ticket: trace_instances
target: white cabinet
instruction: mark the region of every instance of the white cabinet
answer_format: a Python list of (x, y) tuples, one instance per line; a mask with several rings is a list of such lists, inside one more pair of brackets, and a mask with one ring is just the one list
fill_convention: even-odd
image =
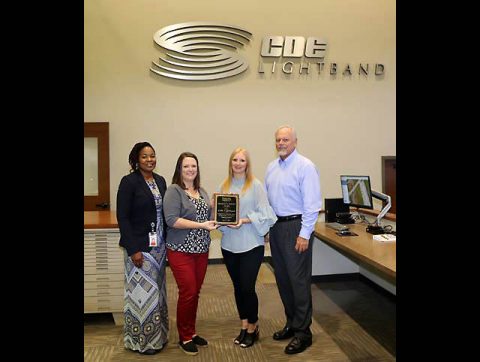
[(84, 229), (84, 313), (99, 313), (104, 312), (119, 313), (123, 313), (124, 277), (124, 260), (123, 249), (118, 245), (120, 234), (118, 229)]

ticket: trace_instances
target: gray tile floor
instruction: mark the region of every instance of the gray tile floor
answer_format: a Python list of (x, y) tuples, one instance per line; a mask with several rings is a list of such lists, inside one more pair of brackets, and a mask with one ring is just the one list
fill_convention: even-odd
[(353, 360), (357, 355), (359, 347), (354, 348), (351, 344), (342, 340), (344, 330), (349, 328), (351, 333), (365, 336), (379, 344), (392, 356), (396, 357), (396, 297), (372, 283), (364, 277), (346, 281), (331, 281), (312, 284), (313, 310), (314, 318), (339, 346), (345, 346), (344, 352)]

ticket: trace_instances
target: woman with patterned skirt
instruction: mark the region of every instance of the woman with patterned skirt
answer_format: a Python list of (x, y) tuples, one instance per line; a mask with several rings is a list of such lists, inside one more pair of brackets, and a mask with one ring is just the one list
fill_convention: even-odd
[(188, 355), (198, 355), (198, 347), (208, 347), (208, 342), (196, 333), (196, 319), (200, 290), (203, 283), (207, 268), (210, 242), (210, 231), (216, 229), (215, 222), (210, 220), (211, 210), (209, 199), (205, 190), (200, 187), (200, 172), (197, 158), (193, 153), (183, 152), (178, 158), (172, 182), (165, 193), (164, 211), (167, 228), (167, 253), (169, 264), (177, 284), (179, 292), (177, 307), (177, 327), (179, 335), (179, 348)]
[(134, 145), (129, 156), (130, 174), (123, 177), (120, 183), (117, 195), (117, 219), (120, 231), (120, 244), (125, 250), (125, 278), (124, 309), (125, 320), (124, 331), (124, 344), (126, 348), (143, 354), (152, 355), (161, 351), (164, 347), (168, 340), (169, 327), (166, 288), (166, 266), (165, 227), (163, 212), (163, 199), (166, 189), (166, 183), (163, 177), (153, 172), (156, 166), (156, 158), (155, 151), (149, 142), (142, 142)]

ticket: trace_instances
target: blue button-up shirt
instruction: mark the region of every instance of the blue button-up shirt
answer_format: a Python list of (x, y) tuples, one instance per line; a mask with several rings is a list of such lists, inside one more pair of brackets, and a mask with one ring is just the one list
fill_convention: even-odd
[(302, 214), (302, 225), (299, 236), (309, 239), (314, 229), (322, 203), (320, 188), (319, 172), (313, 162), (298, 153), (296, 149), (284, 160), (280, 158), (273, 161), (268, 165), (265, 177), (265, 189), (266, 187), (269, 202), (277, 216), (285, 216), (298, 214)]

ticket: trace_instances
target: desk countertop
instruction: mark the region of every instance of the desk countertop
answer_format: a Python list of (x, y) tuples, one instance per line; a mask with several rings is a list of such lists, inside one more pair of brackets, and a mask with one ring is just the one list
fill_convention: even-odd
[(118, 228), (118, 225), (116, 217), (116, 211), (84, 211), (84, 229), (89, 229)]
[(351, 231), (359, 235), (357, 236), (340, 236), (336, 235), (336, 230), (326, 227), (325, 222), (318, 222), (315, 227), (315, 236), (330, 245), (342, 251), (347, 254), (355, 257), (378, 270), (396, 279), (396, 242), (390, 243), (383, 243), (372, 239), (373, 235), (365, 231), (367, 225), (363, 224), (351, 224), (347, 225)]
[[(340, 236), (336, 235), (336, 231), (330, 228), (326, 227), (324, 222), (318, 222), (315, 227), (315, 236), (330, 245), (340, 250), (349, 255), (351, 255), (368, 264), (380, 271), (396, 279), (396, 242), (392, 243), (384, 243), (373, 240), (372, 235), (365, 231), (366, 224), (352, 224), (348, 225), (350, 230), (358, 234), (358, 236)], [(118, 228), (118, 225), (115, 211), (84, 211), (84, 229), (89, 229)]]

